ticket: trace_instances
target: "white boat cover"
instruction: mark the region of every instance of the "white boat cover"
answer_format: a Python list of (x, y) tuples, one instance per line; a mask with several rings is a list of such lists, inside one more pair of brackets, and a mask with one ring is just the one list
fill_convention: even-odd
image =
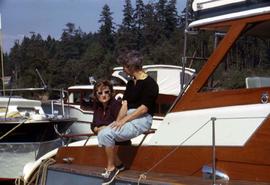
[(247, 0), (194, 0), (192, 6), (196, 19), (196, 20), (192, 22), (189, 26), (190, 28), (195, 27), (221, 22), (227, 21), (259, 15), (267, 13), (270, 11), (270, 1), (268, 0), (251, 0), (253, 1)]
[[(142, 67), (144, 68), (144, 70), (154, 79), (156, 80), (159, 86), (159, 92), (160, 94), (173, 95), (177, 95), (180, 93), (181, 89), (181, 81), (182, 67), (171, 65), (146, 65)], [(123, 72), (123, 68), (121, 67), (116, 67), (118, 68), (114, 68), (114, 72), (112, 73), (112, 77), (113, 76), (120, 79), (124, 81), (124, 83), (127, 83), (127, 78)], [(184, 84), (188, 84), (188, 83), (195, 73), (195, 69), (187, 68), (185, 68), (185, 73)]]

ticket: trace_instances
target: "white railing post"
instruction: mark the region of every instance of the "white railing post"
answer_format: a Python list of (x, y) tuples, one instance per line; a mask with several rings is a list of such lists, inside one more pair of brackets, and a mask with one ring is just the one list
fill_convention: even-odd
[(215, 124), (216, 118), (214, 117), (211, 118), (212, 122), (212, 166), (213, 164), (212, 171), (212, 185), (216, 185), (216, 151), (214, 150), (216, 150), (215, 146), (216, 148), (215, 143)]

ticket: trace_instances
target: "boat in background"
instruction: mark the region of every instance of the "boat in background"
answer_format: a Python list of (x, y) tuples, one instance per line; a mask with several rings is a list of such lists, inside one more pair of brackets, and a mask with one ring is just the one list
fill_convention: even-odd
[[(0, 99), (0, 150), (1, 154), (0, 159), (0, 181), (7, 180), (13, 180), (22, 175), (24, 165), (30, 161), (34, 161), (38, 159), (49, 151), (59, 147), (63, 144), (61, 139), (58, 133), (66, 133), (66, 132), (70, 126), (76, 119), (68, 117), (68, 115), (58, 114), (53, 110), (50, 111), (54, 114), (46, 114), (43, 108), (43, 103), (39, 100), (29, 99), (16, 96), (2, 97)], [(52, 107), (53, 103), (49, 103), (50, 108)]]
[[(159, 94), (158, 99), (156, 103), (156, 111), (154, 115), (154, 129), (158, 128), (159, 124), (175, 100), (177, 96), (181, 91), (182, 86), (181, 83), (181, 78), (183, 78), (182, 71), (183, 73), (182, 67), (171, 65), (146, 65), (142, 67), (150, 77), (151, 76), (158, 84), (159, 86)], [(68, 100), (65, 105), (65, 110), (70, 116), (79, 119), (70, 128), (72, 134), (78, 134), (87, 133), (91, 132), (90, 127), (93, 117), (93, 91), (94, 85), (78, 85), (76, 86), (72, 86), (68, 88)], [(115, 98), (121, 101), (126, 84), (130, 78), (123, 72), (123, 67), (114, 68), (111, 76), (111, 80), (115, 93)], [(192, 79), (195, 75), (195, 70), (190, 68), (185, 68), (184, 83), (183, 87), (189, 84)]]
[[(195, 69), (189, 68), (186, 67), (184, 71), (184, 76), (182, 75), (183, 73), (183, 69), (181, 66), (169, 65), (160, 64), (157, 64), (153, 65), (144, 65), (143, 68), (149, 76), (150, 76), (158, 83), (159, 87), (159, 93), (165, 95), (171, 95), (178, 96), (181, 91), (182, 91), (181, 78), (185, 78), (184, 79), (183, 87), (184, 87), (189, 84), (192, 79), (195, 75)], [(128, 82), (129, 78), (123, 71), (123, 67), (117, 67), (113, 69), (112, 77), (112, 81), (116, 83), (116, 84), (120, 84), (124, 85)], [(120, 80), (121, 82), (118, 81)]]

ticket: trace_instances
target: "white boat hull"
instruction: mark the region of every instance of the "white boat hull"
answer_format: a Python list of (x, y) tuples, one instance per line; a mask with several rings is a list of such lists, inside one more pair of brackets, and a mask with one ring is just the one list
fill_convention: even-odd
[(70, 117), (77, 118), (77, 121), (73, 123), (69, 129), (71, 134), (79, 134), (92, 133), (91, 129), (91, 125), (93, 118), (93, 111), (83, 111), (80, 107), (79, 105), (70, 105), (65, 107), (67, 112), (69, 113)]
[[(171, 113), (167, 115), (154, 136), (149, 143), (149, 145), (164, 145), (171, 146), (175, 145), (192, 146), (212, 146), (212, 122), (211, 118), (215, 118), (215, 129), (216, 135), (215, 142), (217, 146), (244, 146), (250, 138), (261, 125), (270, 112), (270, 103), (266, 104), (261, 104), (237, 106), (232, 106), (215, 108), (195, 110)], [(168, 133), (170, 133), (170, 137), (168, 137)]]

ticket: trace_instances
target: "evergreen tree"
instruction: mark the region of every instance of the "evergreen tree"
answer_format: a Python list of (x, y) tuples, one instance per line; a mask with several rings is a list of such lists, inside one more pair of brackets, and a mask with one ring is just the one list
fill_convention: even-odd
[(61, 41), (62, 41), (58, 46), (58, 50), (61, 52), (58, 52), (58, 56), (56, 57), (63, 59), (63, 60), (74, 59), (79, 59), (83, 51), (82, 41), (82, 32), (80, 29), (76, 29), (75, 24), (71, 23), (67, 23), (66, 26), (67, 27), (63, 29), (63, 34), (62, 32)]
[(166, 19), (167, 11), (166, 13), (167, 9), (166, 11), (167, 0), (159, 0), (156, 5), (156, 11), (157, 19), (159, 26), (160, 30), (160, 34), (164, 35), (165, 34), (166, 24)]
[(134, 14), (134, 10), (132, 7), (131, 1), (129, 0), (125, 0), (125, 3), (123, 11), (123, 18), (122, 25), (121, 23), (119, 30), (118, 28), (117, 43), (117, 50), (120, 50), (124, 48), (131, 49), (135, 49), (136, 47), (136, 46), (135, 27), (133, 15)]
[(134, 21), (133, 17), (134, 11), (132, 7), (131, 0), (125, 0), (125, 3), (123, 11), (123, 19), (122, 24), (121, 26), (124, 31), (132, 31), (134, 28)]
[(106, 4), (105, 4), (102, 10), (100, 17), (99, 23), (101, 23), (101, 25), (99, 31), (99, 41), (104, 49), (107, 49), (111, 51), (114, 49), (114, 31), (113, 22), (112, 13), (110, 10), (109, 6)]
[(142, 0), (136, 0), (136, 6), (134, 14), (134, 21), (136, 33), (137, 47), (138, 50), (142, 49), (144, 45), (143, 33), (144, 21), (145, 13), (144, 4)]
[(173, 35), (172, 34), (176, 29), (178, 25), (178, 22), (179, 18), (177, 13), (176, 4), (176, 0), (170, 0), (167, 5), (165, 9), (165, 23), (164, 32), (166, 37), (169, 38)]
[(160, 30), (158, 20), (156, 15), (155, 12), (154, 6), (151, 4), (147, 4), (145, 7), (145, 15), (143, 20), (144, 24), (143, 31), (143, 39), (145, 43), (144, 48), (143, 50), (147, 53), (149, 53), (149, 50), (157, 43), (161, 36), (160, 35)]

